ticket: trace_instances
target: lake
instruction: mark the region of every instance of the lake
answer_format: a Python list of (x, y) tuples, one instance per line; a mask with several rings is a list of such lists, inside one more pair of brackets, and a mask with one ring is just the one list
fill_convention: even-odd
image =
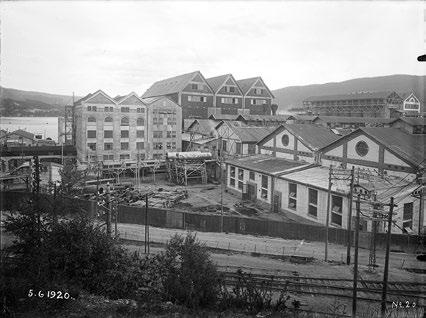
[(0, 128), (11, 132), (15, 130), (20, 129), (30, 132), (34, 134), (41, 135), (45, 138), (49, 137), (54, 141), (58, 142), (58, 117), (0, 117)]

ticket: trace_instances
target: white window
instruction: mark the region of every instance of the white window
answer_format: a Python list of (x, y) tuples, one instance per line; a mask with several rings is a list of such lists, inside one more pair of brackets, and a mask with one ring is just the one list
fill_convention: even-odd
[(230, 166), (230, 186), (235, 187), (235, 180), (236, 168), (234, 166)]
[(318, 191), (313, 189), (308, 189), (308, 213), (310, 216), (317, 217), (318, 193)]
[(189, 95), (188, 97), (188, 101), (193, 102), (207, 102), (207, 97), (205, 96), (197, 96)]
[(343, 211), (342, 213), (343, 205), (343, 198), (340, 196), (338, 196), (332, 195), (331, 206), (331, 223), (337, 225), (342, 226), (342, 217)]
[(264, 175), (262, 175), (261, 178), (261, 198), (267, 200), (268, 198), (268, 176)]
[(264, 99), (251, 99), (251, 105), (263, 105), (267, 103), (268, 102)]
[(296, 210), (297, 206), (297, 184), (293, 183), (289, 183), (289, 197), (288, 206), (291, 210), (292, 209)]
[(254, 94), (257, 95), (262, 95), (263, 93), (263, 89), (261, 88), (255, 88), (254, 90)]
[(239, 168), (238, 171), (238, 188), (239, 190), (243, 190), (243, 184), (244, 174), (244, 170)]

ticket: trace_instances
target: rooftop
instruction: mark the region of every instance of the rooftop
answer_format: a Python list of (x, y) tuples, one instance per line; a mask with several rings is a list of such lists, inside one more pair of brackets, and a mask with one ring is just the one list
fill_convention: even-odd
[(240, 115), (242, 119), (250, 121), (265, 121), (272, 122), (270, 121), (277, 122), (284, 122), (288, 120), (294, 119), (295, 117), (291, 115), (257, 115), (244, 114)]
[(308, 97), (305, 101), (329, 101), (348, 100), (371, 99), (385, 99), (394, 92), (390, 91), (383, 91), (381, 92), (357, 92), (346, 94), (327, 95), (315, 96)]
[(400, 117), (399, 119), (395, 120), (394, 121), (394, 122), (399, 121), (399, 120), (404, 122), (412, 126), (425, 126), (426, 124), (426, 118), (416, 117)]
[(267, 135), (271, 133), (276, 128), (272, 127), (241, 127), (233, 126), (234, 125), (230, 126), (233, 131), (239, 138), (243, 143), (257, 143)]
[(227, 160), (226, 163), (239, 167), (263, 173), (271, 175), (280, 175), (288, 173), (297, 169), (304, 169), (312, 165), (308, 164), (302, 162), (273, 157), (266, 155), (256, 155), (254, 156), (242, 157), (238, 159)]
[(387, 124), (392, 122), (395, 121), (395, 118), (389, 118), (367, 117), (356, 117), (336, 116), (319, 116), (313, 121), (323, 121), (327, 123), (374, 123)]
[(197, 132), (204, 135), (210, 135), (215, 132), (215, 129), (218, 123), (218, 121), (211, 119), (194, 119), (188, 128), (188, 130), (192, 130), (198, 122), (198, 126), (199, 128), (194, 132)]

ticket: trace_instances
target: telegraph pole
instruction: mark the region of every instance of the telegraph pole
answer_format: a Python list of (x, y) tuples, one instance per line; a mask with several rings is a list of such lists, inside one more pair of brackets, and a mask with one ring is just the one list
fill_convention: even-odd
[(148, 216), (148, 194), (146, 194), (145, 197), (146, 208), (145, 211), (145, 254), (148, 253), (149, 255), (149, 233)]
[(355, 239), (355, 244), (354, 265), (354, 270), (353, 289), (352, 310), (352, 317), (356, 318), (357, 304), (357, 289), (358, 267), (358, 249), (359, 233), (360, 211), (360, 194), (358, 194), (356, 204), (356, 218)]
[[(220, 191), (221, 209), (221, 223), (220, 232), (223, 232), (224, 220), (223, 198), (223, 187), (224, 179), (222, 166), (223, 156), (223, 141), (221, 136), (220, 138), (220, 150), (219, 165), (220, 169), (221, 185)], [(226, 177), (225, 180), (226, 182)]]
[(326, 223), (326, 229), (325, 248), (325, 261), (329, 260), (328, 259), (328, 245), (329, 227), (329, 219), (330, 209), (331, 201), (330, 203), (331, 197), (331, 193), (332, 181), (331, 183), (332, 177), (332, 165), (330, 165), (329, 172), (328, 194), (327, 204)]
[(107, 227), (107, 232), (108, 236), (111, 236), (111, 207), (110, 192), (110, 188), (109, 181), (106, 186), (106, 203), (105, 203), (107, 215), (107, 221), (106, 219)]
[(386, 308), (387, 286), (388, 281), (389, 259), (390, 249), (391, 233), (392, 219), (394, 204), (394, 199), (392, 196), (390, 200), (390, 205), (388, 219), (388, 229), (386, 239), (386, 245), (385, 264), (384, 271), (383, 286), (382, 293), (381, 310), (381, 314), (382, 318), (386, 318)]
[(350, 185), (349, 202), (348, 224), (347, 249), (347, 259), (346, 261), (347, 265), (350, 265), (351, 257), (351, 252), (352, 224), (352, 211), (353, 199), (354, 179), (354, 166), (352, 166), (351, 173), (351, 181)]

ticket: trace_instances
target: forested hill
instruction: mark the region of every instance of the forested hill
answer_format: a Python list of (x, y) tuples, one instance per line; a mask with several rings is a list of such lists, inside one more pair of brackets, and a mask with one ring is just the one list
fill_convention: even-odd
[(354, 79), (341, 82), (320, 84), (301, 86), (292, 86), (279, 89), (272, 91), (275, 97), (281, 111), (296, 107), (301, 107), (303, 100), (311, 96), (327, 95), (334, 94), (344, 94), (361, 91), (395, 91), (399, 93), (414, 91), (417, 97), (421, 99), (424, 110), (426, 76), (402, 75), (392, 75), (386, 76)]

